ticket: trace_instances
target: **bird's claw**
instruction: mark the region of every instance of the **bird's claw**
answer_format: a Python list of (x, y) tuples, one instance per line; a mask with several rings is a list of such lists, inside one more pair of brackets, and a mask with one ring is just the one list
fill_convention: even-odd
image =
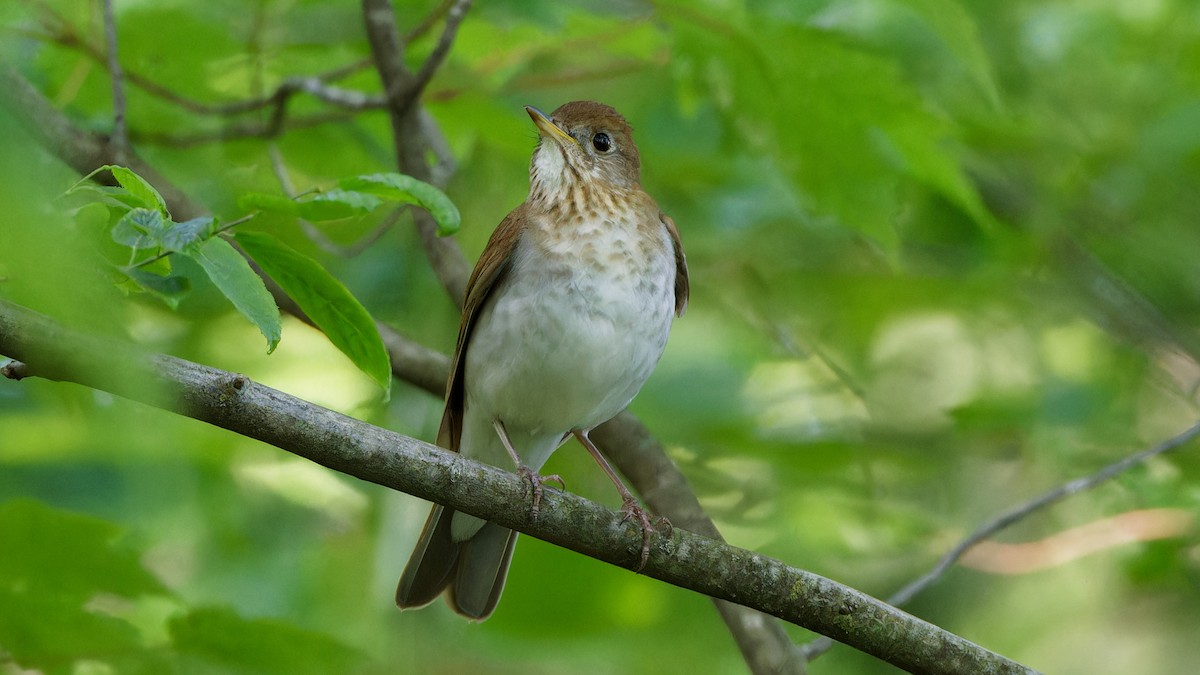
[(538, 473), (528, 466), (522, 465), (517, 468), (517, 474), (529, 482), (532, 496), (531, 517), (536, 521), (538, 517), (543, 493), (543, 487), (546, 482), (557, 482), (560, 489), (565, 491), (565, 483), (559, 475), (555, 474), (543, 476)]
[(642, 542), (639, 563), (635, 569), (635, 573), (640, 573), (647, 563), (650, 550), (650, 537), (652, 533), (657, 531), (654, 525), (655, 522), (664, 527), (668, 536), (673, 532), (673, 526), (665, 517), (659, 516), (652, 521), (650, 513), (637, 502), (636, 498), (630, 497), (625, 498), (621, 511), (623, 515), (621, 522), (635, 520), (641, 525), (642, 533)]

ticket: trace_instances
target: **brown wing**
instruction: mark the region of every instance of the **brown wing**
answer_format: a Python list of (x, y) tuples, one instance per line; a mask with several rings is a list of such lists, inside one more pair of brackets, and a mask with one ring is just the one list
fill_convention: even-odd
[(437, 445), (452, 451), (458, 452), (462, 430), (464, 401), (464, 373), (466, 352), (476, 318), (483, 309), (492, 292), (502, 281), (511, 264), (513, 251), (527, 220), (527, 206), (523, 204), (511, 212), (495, 229), (477, 263), (468, 282), (456, 346), (451, 362), (444, 412), (437, 438)]
[(664, 214), (660, 214), (661, 220), (665, 226), (672, 240), (676, 265), (675, 294), (675, 308), (677, 316), (682, 317), (685, 313), (689, 298), (690, 288), (686, 258), (678, 231), (673, 219)]

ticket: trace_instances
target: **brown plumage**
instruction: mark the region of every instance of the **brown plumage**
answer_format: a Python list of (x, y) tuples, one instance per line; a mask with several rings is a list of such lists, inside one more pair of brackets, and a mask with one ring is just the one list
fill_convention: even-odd
[[(641, 386), (661, 354), (673, 314), (682, 316), (690, 295), (686, 260), (675, 224), (640, 187), (640, 159), (629, 124), (611, 107), (588, 100), (561, 105), (551, 116), (526, 108), (542, 135), (530, 165), (531, 188), (528, 199), (508, 215), (493, 232), (469, 279), (437, 444), (499, 466), (515, 462), (539, 495), (543, 480), (536, 472), (567, 436), (574, 434), (614, 479), (625, 500), (625, 510), (649, 529), (650, 521), (587, 438), (587, 432), (623, 409)], [(419, 607), (446, 591), (452, 609), (479, 621), (490, 615), (500, 597), (517, 533), (438, 505), (433, 509), (396, 591), (399, 607)]]

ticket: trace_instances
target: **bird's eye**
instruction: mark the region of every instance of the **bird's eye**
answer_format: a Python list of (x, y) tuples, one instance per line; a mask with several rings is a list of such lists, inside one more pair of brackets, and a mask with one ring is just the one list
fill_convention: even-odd
[(592, 139), (592, 144), (596, 150), (602, 153), (606, 153), (612, 149), (612, 145), (610, 137), (605, 133), (601, 132), (594, 135)]

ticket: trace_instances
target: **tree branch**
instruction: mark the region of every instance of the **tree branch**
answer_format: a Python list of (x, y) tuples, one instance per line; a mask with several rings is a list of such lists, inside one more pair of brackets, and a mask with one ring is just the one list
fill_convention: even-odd
[[(1001, 514), (986, 522), (944, 554), (930, 571), (906, 585), (887, 599), (890, 605), (902, 606), (937, 581), (971, 549), (1006, 528), (1034, 513), (1073, 495), (1093, 488), (1153, 458), (1178, 449), (1200, 435), (1200, 420), (1186, 430), (1160, 443), (1110, 464), (1092, 474), (1078, 478), (1056, 487)], [(805, 645), (800, 650), (809, 661), (832, 647), (832, 641), (822, 638)]]
[[(705, 515), (687, 481), (636, 417), (626, 412), (597, 429), (593, 438), (653, 510), (685, 528), (719, 537), (716, 527)], [(7, 91), (13, 96), (13, 108), (42, 144), (82, 174), (112, 160), (102, 139), (75, 127), (20, 75), (0, 63), (0, 92)], [(754, 673), (803, 673), (805, 664), (779, 623), (763, 620), (760, 613), (731, 603), (716, 601), (718, 610)], [(385, 324), (376, 323), (391, 358), (394, 376), (442, 398), (449, 370), (449, 357), (412, 341)], [(166, 199), (171, 212), (182, 219), (202, 216), (208, 209), (194, 201), (134, 155), (129, 166), (156, 186)], [(304, 320), (309, 320), (294, 302), (267, 277), (266, 282), (280, 308)], [(422, 109), (421, 114), (426, 138), (437, 129)], [(466, 269), (464, 260), (460, 274), (465, 285)], [(443, 274), (458, 274), (447, 266)]]
[(103, 13), (107, 61), (111, 84), (113, 113), (113, 130), (109, 141), (118, 163), (124, 163), (126, 157), (129, 153), (129, 144), (126, 125), (126, 102), (124, 90), (124, 79), (118, 56), (118, 45), (113, 6), (113, 0), (103, 0)]
[[(404, 64), (402, 40), (396, 28), (395, 14), (390, 0), (362, 0), (365, 26), (375, 64), (388, 99), (387, 109), (392, 127), (394, 144), (399, 170), (420, 180), (431, 181), (432, 172), (426, 158), (426, 151), (429, 147), (421, 115), (421, 107), (417, 102), (423, 86)], [(414, 218), (421, 243), (435, 275), (459, 308), (464, 300), (469, 267), (456, 241), (450, 238), (438, 237), (436, 224), (426, 212), (416, 212)], [(443, 32), (443, 40), (452, 41), (469, 1), (458, 0), (455, 6), (462, 5), (460, 15), (452, 21), (453, 7), (447, 17), (447, 30)]]
[[(187, 416), (263, 441), (343, 473), (440, 503), (629, 570), (638, 564), (641, 538), (634, 524), (623, 522), (619, 513), (569, 493), (547, 490), (538, 518), (533, 518), (526, 482), (516, 475), (325, 409), (233, 374), (163, 355), (146, 355), (125, 344), (78, 334), (32, 311), (0, 299), (0, 352), (25, 363), (20, 374), (79, 383)], [(676, 528), (669, 538), (655, 533), (644, 574), (684, 588), (752, 607), (842, 641), (915, 674), (1030, 673), (1034, 671), (852, 589), (761, 555), (731, 546)]]

